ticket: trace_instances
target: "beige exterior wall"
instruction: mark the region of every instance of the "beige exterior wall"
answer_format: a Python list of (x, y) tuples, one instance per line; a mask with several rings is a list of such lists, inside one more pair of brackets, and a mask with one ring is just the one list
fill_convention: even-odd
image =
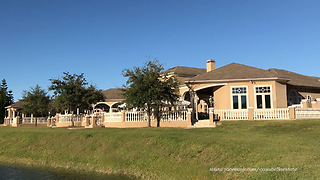
[[(148, 127), (148, 122), (146, 121), (144, 122), (104, 122), (104, 126), (107, 128), (129, 128), (144, 127)], [(191, 126), (191, 122), (187, 121), (160, 121), (160, 127), (184, 127)], [(152, 127), (156, 127), (157, 126), (157, 122), (155, 121), (151, 121), (151, 125)]]
[[(215, 109), (232, 109), (232, 98), (231, 91), (232, 87), (247, 87), (247, 103), (248, 101), (247, 108), (251, 107), (256, 108), (256, 98), (255, 87), (260, 86), (271, 86), (271, 88), (272, 108), (283, 108), (287, 107), (287, 92), (286, 85), (284, 84), (279, 83), (275, 81), (249, 81), (245, 82), (239, 82), (217, 83), (206, 83), (196, 84), (192, 85), (194, 90), (198, 91), (196, 90), (202, 89), (208, 87), (215, 87), (214, 96), (214, 103)], [(185, 89), (181, 90), (185, 92)]]
[(275, 82), (274, 92), (275, 96), (273, 100), (274, 100), (274, 108), (286, 108), (288, 103), (287, 102), (287, 88), (286, 84), (282, 84), (277, 82)]
[[(57, 122), (56, 125), (56, 127), (65, 127), (72, 126), (72, 122)], [(74, 122), (74, 126), (82, 126), (82, 123), (80, 122)]]

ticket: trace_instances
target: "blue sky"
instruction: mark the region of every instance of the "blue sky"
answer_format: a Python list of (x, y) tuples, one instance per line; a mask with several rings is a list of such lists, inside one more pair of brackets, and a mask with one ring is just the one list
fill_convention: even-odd
[(77, 74), (84, 73), (86, 80), (103, 90), (122, 86), (126, 80), (122, 75), (122, 69), (142, 66), (148, 60), (146, 56), (159, 59), (166, 69), (176, 66), (184, 66), (204, 68), (207, 59), (216, 59), (216, 68), (234, 62), (265, 69), (274, 68), (284, 69), (307, 75), (320, 77), (319, 65), (320, 35), (320, 1), (300, 0), (157, 0), (0, 0), (0, 79), (6, 79), (9, 87), (13, 92), (16, 101), (21, 98), (22, 90), (28, 90), (38, 84), (45, 89), (50, 85), (49, 79), (61, 77), (65, 71)]

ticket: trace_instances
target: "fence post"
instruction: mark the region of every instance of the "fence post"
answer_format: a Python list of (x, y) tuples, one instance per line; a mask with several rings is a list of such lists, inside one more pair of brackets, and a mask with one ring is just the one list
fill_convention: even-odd
[(104, 126), (105, 116), (103, 111), (101, 114), (101, 126)]
[(47, 127), (53, 126), (51, 124), (51, 119), (52, 118), (48, 117), (47, 122)]
[(93, 128), (97, 126), (96, 124), (96, 121), (97, 119), (95, 115), (93, 115), (92, 118), (92, 125), (91, 123), (92, 127)]
[(56, 114), (56, 126), (59, 121), (59, 114)]
[(121, 122), (125, 122), (126, 118), (126, 113), (124, 109), (122, 112), (121, 110)]
[(18, 116), (14, 118), (13, 122), (12, 127), (18, 127), (19, 125), (20, 117)]
[(248, 107), (248, 120), (254, 120), (254, 108), (252, 107)]
[(289, 107), (289, 118), (290, 120), (294, 120), (295, 118), (295, 107)]
[(87, 114), (85, 117), (85, 126), (89, 126), (89, 116)]
[(7, 126), (8, 124), (8, 118), (5, 117), (4, 120), (4, 126)]
[(192, 108), (188, 108), (187, 117), (187, 121), (190, 122), (191, 126), (192, 124)]

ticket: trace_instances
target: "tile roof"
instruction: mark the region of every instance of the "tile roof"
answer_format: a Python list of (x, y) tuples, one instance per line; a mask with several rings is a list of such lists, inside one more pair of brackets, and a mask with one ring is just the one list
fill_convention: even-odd
[(206, 71), (206, 69), (202, 68), (187, 67), (181, 66), (178, 66), (174, 67), (163, 72), (166, 73), (170, 74), (172, 73), (178, 76), (183, 77), (192, 77), (199, 74), (207, 72)]
[(189, 67), (181, 66), (177, 66), (162, 72), (171, 75), (169, 74), (174, 74), (176, 79), (181, 83), (179, 84), (185, 84), (185, 81), (190, 78), (202, 73), (205, 73), (206, 71), (206, 69), (200, 68)]
[(25, 103), (24, 101), (20, 100), (19, 101), (10, 105), (4, 108), (10, 108), (21, 109), (22, 107)]
[(292, 72), (285, 70), (270, 68), (268, 71), (275, 74), (276, 76), (284, 78), (289, 78), (290, 80), (290, 81), (286, 83), (294, 86), (298, 86), (315, 87), (320, 88), (320, 77), (307, 76)]
[(216, 69), (209, 72), (200, 74), (192, 78), (190, 78), (190, 81), (201, 81), (230, 80), (246, 79), (251, 80), (249, 79), (268, 78), (277, 78), (274, 73), (258, 68), (253, 67), (236, 63), (232, 63), (225, 66)]
[(104, 94), (104, 99), (105, 101), (109, 101), (116, 100), (114, 101), (124, 100), (123, 95), (122, 97), (123, 93), (122, 90), (119, 88), (112, 88), (114, 89), (110, 89), (103, 91), (102, 92), (103, 96)]
[(279, 69), (270, 69), (266, 70), (250, 66), (240, 64), (236, 63), (233, 63), (226, 65), (206, 73), (202, 73), (192, 78), (186, 80), (191, 82), (214, 81), (218, 81), (243, 80), (266, 79), (279, 79), (286, 81), (289, 85), (300, 86), (313, 87), (320, 88), (320, 78), (318, 77), (307, 76), (288, 71)]

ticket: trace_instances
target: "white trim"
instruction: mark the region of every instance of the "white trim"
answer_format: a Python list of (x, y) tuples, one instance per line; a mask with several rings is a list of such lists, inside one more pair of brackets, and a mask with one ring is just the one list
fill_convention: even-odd
[[(247, 109), (246, 107), (247, 110), (249, 106), (249, 95), (248, 97), (249, 87), (245, 85), (243, 86), (230, 86), (230, 101), (231, 109), (235, 109), (233, 107), (233, 95), (238, 95), (238, 98), (240, 95), (240, 101), (238, 101), (238, 106), (239, 108), (237, 109), (241, 110), (242, 109), (241, 106), (242, 108), (241, 103), (241, 95), (246, 95), (246, 105)], [(245, 87), (246, 89), (246, 93), (240, 94), (233, 94), (232, 92), (232, 88), (242, 88), (240, 87)]]
[(186, 81), (185, 82), (186, 84), (193, 83), (200, 83), (217, 82), (231, 82), (248, 81), (265, 81), (276, 80), (289, 81), (292, 79), (286, 78), (273, 77), (271, 78), (256, 78), (240, 79), (230, 79), (214, 80), (198, 80), (190, 81), (192, 80)]
[[(270, 95), (270, 98), (271, 108), (265, 108), (265, 96), (262, 96), (262, 108), (260, 109), (273, 109), (273, 86), (271, 85), (255, 85), (254, 88), (254, 101), (255, 109), (258, 109), (257, 104), (257, 95)], [(259, 87), (270, 87), (270, 93), (256, 93), (256, 88)]]
[(106, 102), (99, 102), (95, 104), (94, 107), (100, 104), (104, 104), (110, 106), (108, 107), (112, 107)]
[(228, 84), (226, 83), (221, 83), (223, 84), (218, 84), (210, 85), (202, 87), (199, 88), (194, 90), (194, 91), (198, 91), (206, 88), (220, 86), (224, 86)]

